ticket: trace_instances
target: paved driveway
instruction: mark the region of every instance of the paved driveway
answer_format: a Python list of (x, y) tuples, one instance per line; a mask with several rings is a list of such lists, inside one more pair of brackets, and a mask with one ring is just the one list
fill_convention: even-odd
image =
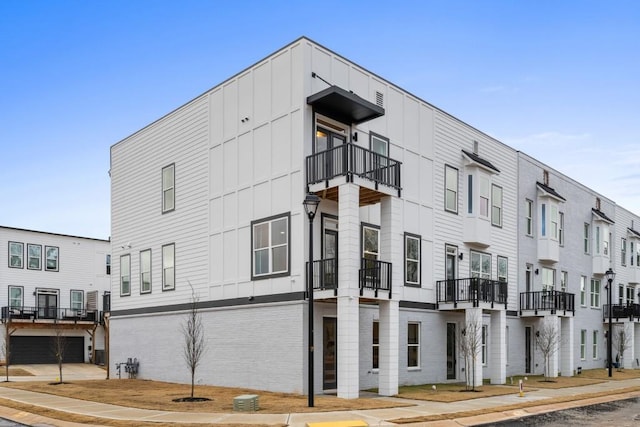
[[(82, 363), (76, 364), (65, 364), (62, 365), (63, 381), (70, 380), (81, 380), (106, 379), (106, 370), (98, 365)], [(54, 364), (32, 364), (28, 365), (11, 365), (11, 367), (24, 369), (32, 374), (32, 376), (10, 376), (10, 381), (57, 381), (59, 374), (58, 365)], [(0, 375), (4, 372), (0, 368)]]

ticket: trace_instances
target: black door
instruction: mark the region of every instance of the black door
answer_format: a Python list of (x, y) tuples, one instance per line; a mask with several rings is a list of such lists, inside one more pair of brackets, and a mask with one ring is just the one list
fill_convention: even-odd
[(532, 363), (532, 350), (531, 352), (532, 344), (532, 327), (525, 327), (525, 373), (532, 373), (531, 367)]
[[(55, 364), (57, 361), (53, 351), (54, 347), (54, 337), (50, 336), (12, 336), (10, 339), (10, 364)], [(84, 363), (84, 337), (64, 337), (64, 350), (63, 363)]]
[(447, 341), (446, 345), (447, 351), (447, 379), (456, 379), (456, 323), (447, 323)]
[(325, 317), (323, 320), (323, 389), (337, 389), (337, 318)]
[(38, 311), (38, 318), (51, 319), (57, 318), (57, 307), (58, 309), (57, 298), (58, 298), (56, 294), (44, 293), (39, 293), (37, 297)]

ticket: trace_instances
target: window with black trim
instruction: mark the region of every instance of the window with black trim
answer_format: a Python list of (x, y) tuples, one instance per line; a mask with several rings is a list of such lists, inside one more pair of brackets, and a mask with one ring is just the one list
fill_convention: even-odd
[(175, 163), (167, 166), (162, 169), (162, 211), (163, 213), (171, 211), (175, 209)]
[(22, 309), (23, 305), (23, 287), (19, 286), (9, 286), (9, 307), (13, 309)]
[(405, 233), (405, 284), (409, 286), (420, 286), (421, 282), (421, 236), (409, 233)]
[(502, 226), (503, 198), (503, 188), (494, 184), (492, 187), (492, 206), (491, 217), (492, 225), (500, 227)]
[(152, 289), (151, 276), (151, 250), (147, 249), (140, 252), (140, 294), (150, 293)]
[(171, 290), (175, 289), (175, 244), (162, 245), (162, 258), (163, 280), (162, 287), (163, 291), (167, 290)]
[(46, 258), (45, 263), (45, 271), (52, 271), (56, 272), (59, 271), (59, 248), (54, 246), (45, 246), (45, 254)]
[(525, 209), (526, 231), (526, 235), (528, 236), (532, 236), (533, 234), (533, 201), (527, 199), (526, 201), (525, 199)]
[(13, 242), (9, 241), (9, 256), (8, 263), (9, 267), (14, 268), (23, 268), (24, 244), (20, 242)]
[(491, 279), (491, 256), (490, 254), (473, 251), (470, 251), (470, 269), (471, 277), (478, 277), (482, 279)]
[(289, 261), (290, 253), (290, 213), (286, 213), (280, 215), (258, 220), (252, 222), (252, 279), (259, 279), (277, 276), (284, 276), (289, 274), (290, 265)]
[(389, 157), (389, 139), (380, 135), (370, 132), (370, 150), (375, 153), (385, 157)]
[(414, 322), (408, 322), (408, 328), (407, 353), (408, 355), (407, 360), (407, 364), (408, 368), (420, 368), (420, 323)]
[(508, 282), (508, 258), (503, 256), (498, 256), (497, 259), (497, 280), (501, 282)]
[(379, 321), (373, 321), (373, 325), (372, 354), (372, 369), (379, 369)]
[(458, 213), (458, 169), (448, 165), (445, 165), (445, 210), (454, 213)]
[(34, 244), (27, 244), (27, 268), (31, 270), (41, 270), (42, 266), (42, 246)]
[(131, 268), (130, 260), (130, 256), (131, 255), (127, 254), (120, 257), (120, 296), (126, 296), (130, 295), (131, 290), (130, 285), (130, 266)]
[(106, 256), (106, 274), (109, 275), (111, 274), (111, 256), (112, 255), (108, 254)]

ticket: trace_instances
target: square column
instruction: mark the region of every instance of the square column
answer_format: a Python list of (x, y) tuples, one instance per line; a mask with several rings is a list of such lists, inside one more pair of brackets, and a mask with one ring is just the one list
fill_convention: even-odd
[(574, 361), (574, 317), (567, 317), (565, 318), (560, 318), (561, 328), (561, 339), (560, 370), (563, 376), (573, 376), (575, 366)]
[(546, 364), (543, 358), (543, 363), (547, 368), (546, 377), (555, 378), (558, 376), (559, 364), (559, 358), (561, 339), (560, 321), (557, 315), (550, 315), (543, 318), (541, 322), (541, 328), (536, 333), (537, 344), (539, 348), (549, 348), (548, 357)]
[(475, 385), (475, 387), (482, 386), (483, 378), (483, 370), (481, 354), (482, 346), (482, 308), (469, 308), (465, 310), (465, 317), (464, 334), (461, 338), (461, 345), (467, 348), (467, 353), (465, 363), (465, 368), (467, 385), (471, 387)]
[(640, 324), (634, 322), (633, 327), (630, 336), (634, 337), (630, 347), (630, 361), (633, 368), (637, 369), (640, 367), (636, 363), (636, 359), (640, 360)]
[(385, 396), (392, 396), (398, 394), (399, 370), (399, 341), (398, 337), (399, 331), (399, 301), (381, 301), (379, 309), (379, 394)]
[(506, 384), (506, 378), (506, 310), (500, 310), (491, 312), (490, 320), (491, 342), (490, 362), (491, 368), (490, 374), (491, 384)]
[(356, 184), (347, 183), (339, 186), (339, 204), (338, 245), (339, 249), (338, 266), (337, 339), (337, 369), (338, 397), (350, 399), (359, 397), (359, 282), (358, 278), (361, 258), (360, 239), (359, 188)]
[[(638, 353), (634, 352), (635, 346), (635, 332), (636, 326), (633, 322), (629, 321), (625, 321), (622, 326), (624, 329), (625, 335), (624, 337), (626, 342), (624, 355), (621, 361), (622, 367), (628, 369), (632, 369), (636, 357), (638, 357)], [(614, 340), (614, 347), (616, 343)]]

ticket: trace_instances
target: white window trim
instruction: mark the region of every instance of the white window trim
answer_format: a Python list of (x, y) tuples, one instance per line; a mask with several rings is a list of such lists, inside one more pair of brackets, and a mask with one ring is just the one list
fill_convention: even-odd
[[(70, 290), (70, 309), (75, 310), (83, 310), (84, 308), (84, 291), (80, 290)], [(80, 306), (75, 308), (74, 303), (74, 295), (80, 295), (80, 302), (79, 300)]]
[[(140, 278), (139, 276), (140, 284), (140, 293), (143, 294), (152, 293), (152, 269), (151, 265), (152, 255), (151, 249), (147, 249), (140, 252), (139, 256), (140, 258)], [(148, 290), (144, 284), (144, 277), (146, 273), (148, 276)], [(147, 264), (146, 269), (143, 265)], [(146, 263), (144, 258), (147, 258)]]
[(593, 342), (592, 343), (592, 356), (593, 360), (597, 360), (598, 358), (598, 330), (593, 330), (592, 337)]
[(590, 308), (600, 308), (601, 283), (600, 279), (591, 279), (590, 292)]
[[(176, 283), (176, 267), (175, 269), (176, 262), (176, 258), (175, 243), (170, 243), (162, 246), (162, 290), (165, 291), (174, 290)], [(165, 250), (171, 250), (172, 254), (171, 258), (172, 262), (170, 265), (168, 262), (170, 258), (166, 256)], [(167, 284), (168, 282), (167, 277), (171, 274), (171, 284)]]
[(587, 277), (585, 276), (581, 276), (580, 289), (580, 304), (583, 308), (587, 306), (587, 295), (586, 297), (587, 291), (586, 287), (587, 283)]
[(493, 184), (491, 190), (491, 197), (492, 195), (491, 204), (491, 219), (492, 225), (498, 227), (502, 227), (503, 219), (503, 190), (500, 186)]
[[(445, 174), (444, 178), (445, 182), (444, 207), (445, 211), (456, 213), (458, 213), (459, 170), (449, 165), (445, 165)], [(453, 198), (453, 207), (448, 206), (448, 194), (452, 192)], [(449, 172), (455, 173), (455, 177), (454, 182), (450, 183), (448, 178)]]
[(587, 337), (587, 330), (583, 328), (580, 332), (580, 360), (586, 360), (586, 351), (587, 345), (586, 341)]
[[(470, 251), (470, 261), (469, 265), (471, 277), (479, 277), (485, 279), (491, 279), (491, 254), (480, 252), (474, 251)], [(474, 256), (479, 256), (479, 261), (480, 271), (473, 271), (473, 260)], [(483, 258), (488, 257), (489, 261), (488, 265), (489, 267), (489, 271), (483, 271), (482, 267), (483, 265)]]
[[(162, 194), (162, 213), (166, 213), (175, 210), (175, 163), (173, 163), (162, 168), (161, 174)], [(170, 182), (165, 183), (165, 171), (170, 172)], [(167, 197), (172, 202), (167, 204)]]
[[(131, 258), (130, 254), (126, 254), (120, 256), (120, 296), (127, 296), (131, 295), (131, 262)], [(128, 289), (125, 289), (125, 283), (128, 283)]]
[(533, 236), (533, 232), (534, 228), (533, 223), (533, 201), (526, 198), (525, 203), (525, 221), (526, 235), (529, 236)]
[[(420, 287), (421, 283), (421, 236), (408, 233), (405, 233), (404, 237), (405, 243), (405, 285)], [(417, 241), (417, 251), (418, 249), (417, 259), (409, 258), (407, 247), (409, 241)], [(417, 264), (416, 275), (417, 273), (417, 281), (410, 281), (408, 277), (408, 267), (407, 267), (409, 263), (413, 263)]]
[(483, 366), (486, 366), (488, 362), (488, 356), (487, 352), (488, 346), (488, 330), (487, 325), (482, 325), (481, 334), (481, 361)]

